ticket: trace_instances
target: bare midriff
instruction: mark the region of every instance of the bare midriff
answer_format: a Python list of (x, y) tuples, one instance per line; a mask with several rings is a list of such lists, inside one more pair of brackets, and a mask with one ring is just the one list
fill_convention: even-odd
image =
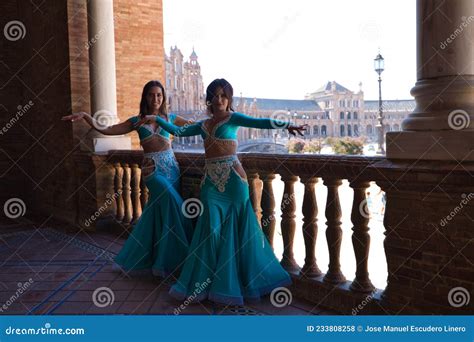
[[(145, 154), (148, 153), (161, 152), (166, 151), (171, 149), (171, 142), (167, 139), (160, 136), (155, 135), (145, 140), (142, 140), (141, 143)], [(153, 159), (148, 157), (145, 157), (142, 164), (141, 168), (142, 170), (142, 174), (146, 177), (152, 174), (155, 170), (155, 163)]]
[[(233, 139), (220, 139), (212, 137), (208, 137), (204, 140), (205, 154), (206, 159), (222, 158), (231, 156), (236, 155), (237, 147), (237, 141)], [(242, 166), (237, 159), (234, 164), (234, 170), (244, 179), (246, 179), (246, 174)]]
[(141, 141), (141, 144), (145, 153), (161, 152), (164, 151), (171, 149), (171, 142), (167, 139), (163, 137), (159, 137), (155, 135), (148, 139)]

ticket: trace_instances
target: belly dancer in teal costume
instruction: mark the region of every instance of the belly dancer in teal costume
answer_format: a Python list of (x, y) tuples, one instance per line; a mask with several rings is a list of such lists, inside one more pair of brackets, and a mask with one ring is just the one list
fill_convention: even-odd
[(151, 273), (161, 276), (166, 276), (178, 270), (182, 265), (187, 254), (192, 234), (192, 223), (188, 218), (184, 217), (181, 209), (183, 201), (179, 193), (179, 167), (171, 147), (170, 135), (157, 124), (138, 125), (140, 119), (147, 115), (161, 117), (166, 122), (182, 125), (191, 123), (173, 114), (167, 114), (165, 89), (159, 81), (150, 81), (144, 87), (140, 107), (140, 114), (130, 118), (122, 123), (106, 127), (100, 122), (101, 118), (92, 118), (88, 113), (78, 113), (63, 117), (63, 120), (75, 121), (83, 118), (90, 126), (103, 134), (110, 135), (120, 135), (136, 130), (145, 153), (142, 171), (150, 196), (139, 220), (134, 227), (124, 246), (115, 259), (116, 267), (131, 275), (147, 274)]
[(192, 296), (194, 302), (206, 299), (223, 304), (242, 305), (245, 300), (256, 300), (278, 287), (292, 284), (289, 275), (281, 266), (260, 227), (250, 201), (246, 175), (236, 155), (237, 145), (237, 133), (240, 126), (265, 129), (280, 128), (287, 128), (291, 134), (305, 130), (304, 126), (291, 126), (289, 123), (270, 119), (257, 119), (232, 111), (232, 101), (233, 91), (231, 86), (225, 79), (217, 79), (208, 86), (206, 99), (211, 118), (191, 125), (178, 127), (158, 117), (146, 117), (143, 122), (157, 122), (170, 133), (179, 136), (201, 135), (204, 140), (206, 160), (205, 173), (201, 186), (201, 200), (203, 204), (203, 211), (197, 222), (187, 259), (177, 283), (172, 286), (170, 294), (180, 300)]

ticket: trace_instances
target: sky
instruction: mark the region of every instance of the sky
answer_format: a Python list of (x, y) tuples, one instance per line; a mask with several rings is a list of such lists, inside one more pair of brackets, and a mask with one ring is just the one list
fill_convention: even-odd
[(384, 99), (411, 99), (410, 90), (416, 83), (416, 47), (415, 0), (407, 0), (262, 0), (163, 0), (164, 12), (164, 36), (165, 52), (169, 55), (170, 47), (176, 45), (187, 59), (194, 48), (200, 64), (205, 88), (214, 78), (226, 78), (233, 86), (235, 96), (281, 99), (303, 99), (305, 95), (318, 89), (328, 81), (336, 81), (350, 90), (357, 92), (361, 81), (365, 100), (378, 99), (378, 76), (374, 69), (373, 60), (380, 51), (385, 60), (385, 70), (382, 74), (382, 95)]

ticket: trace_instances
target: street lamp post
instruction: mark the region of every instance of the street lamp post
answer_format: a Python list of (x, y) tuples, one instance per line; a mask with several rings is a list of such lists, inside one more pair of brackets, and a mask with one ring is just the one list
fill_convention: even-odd
[(378, 129), (378, 147), (377, 154), (385, 154), (384, 143), (384, 137), (383, 114), (382, 103), (381, 86), (382, 79), (381, 78), (381, 74), (384, 70), (384, 59), (380, 53), (379, 53), (374, 60), (374, 70), (378, 73), (379, 77), (378, 81), (379, 85), (379, 105), (377, 129)]

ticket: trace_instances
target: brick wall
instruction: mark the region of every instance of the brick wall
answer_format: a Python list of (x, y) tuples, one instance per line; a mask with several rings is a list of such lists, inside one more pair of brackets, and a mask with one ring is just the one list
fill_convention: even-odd
[[(146, 82), (156, 78), (164, 84), (165, 76), (163, 37), (163, 9), (161, 1), (143, 1), (135, 2), (128, 0), (114, 0), (116, 59), (117, 97), (117, 106), (120, 119), (123, 120), (138, 113), (142, 89)], [(139, 148), (136, 132), (132, 137), (133, 149)]]
[[(86, 1), (74, 0), (38, 3), (15, 0), (7, 0), (0, 3), (2, 29), (8, 21), (20, 20), (26, 29), (25, 37), (16, 41), (10, 41), (0, 36), (0, 80), (3, 88), (0, 94), (0, 129), (7, 124), (18, 110), (18, 106), (24, 106), (32, 101), (33, 105), (7, 132), (0, 136), (2, 158), (0, 162), (1, 205), (7, 198), (18, 197), (25, 201), (27, 214), (41, 214), (47, 217), (51, 215), (72, 222), (76, 221), (79, 191), (94, 191), (83, 187), (82, 174), (76, 170), (74, 155), (80, 151), (80, 142), (87, 139), (88, 127), (83, 123), (70, 124), (60, 121), (61, 116), (78, 111), (90, 111), (90, 92), (87, 43), (87, 14)], [(115, 0), (114, 4), (116, 15), (116, 54), (118, 109), (121, 121), (137, 113), (142, 87), (149, 79), (164, 79), (164, 64), (162, 10), (161, 1), (150, 0), (138, 2)], [(135, 133), (131, 133), (135, 140), (134, 148), (139, 148)]]

